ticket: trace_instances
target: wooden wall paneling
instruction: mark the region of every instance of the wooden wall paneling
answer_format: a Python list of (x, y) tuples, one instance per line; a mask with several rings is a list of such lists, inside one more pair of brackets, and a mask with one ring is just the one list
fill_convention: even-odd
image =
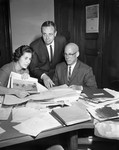
[(9, 18), (10, 20), (9, 5), (9, 0), (0, 0), (0, 67), (7, 63), (11, 61), (12, 53), (10, 41), (10, 22)]

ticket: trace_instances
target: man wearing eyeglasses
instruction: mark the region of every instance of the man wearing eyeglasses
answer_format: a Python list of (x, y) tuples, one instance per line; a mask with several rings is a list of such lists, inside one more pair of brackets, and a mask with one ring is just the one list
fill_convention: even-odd
[(74, 43), (70, 43), (66, 45), (65, 48), (64, 52), (65, 62), (63, 62), (57, 65), (56, 67), (55, 74), (53, 78), (53, 82), (55, 83), (55, 86), (66, 84), (74, 89), (78, 90), (82, 90), (84, 86), (85, 87), (92, 87), (97, 88), (97, 86), (94, 74), (93, 73), (92, 68), (82, 62), (78, 59), (78, 57), (80, 54), (78, 45), (77, 45)]

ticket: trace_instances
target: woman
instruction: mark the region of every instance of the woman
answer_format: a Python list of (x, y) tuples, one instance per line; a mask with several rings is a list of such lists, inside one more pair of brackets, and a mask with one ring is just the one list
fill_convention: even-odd
[(19, 97), (20, 98), (22, 98), (30, 94), (26, 91), (22, 91), (17, 89), (7, 88), (7, 86), (9, 78), (11, 72), (13, 72), (17, 73), (22, 74), (22, 78), (24, 79), (29, 77), (29, 72), (27, 68), (29, 65), (31, 61), (33, 53), (33, 51), (31, 47), (26, 45), (21, 45), (23, 46), (18, 47), (13, 54), (13, 61), (7, 64), (0, 68), (0, 94), (13, 94)]

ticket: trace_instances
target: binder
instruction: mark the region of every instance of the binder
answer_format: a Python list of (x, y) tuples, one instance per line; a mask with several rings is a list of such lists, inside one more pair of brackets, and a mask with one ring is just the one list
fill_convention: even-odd
[(74, 124), (83, 122), (91, 120), (91, 117), (89, 113), (88, 113), (86, 109), (83, 109), (78, 106), (74, 105), (70, 106), (68, 106), (61, 108), (53, 109), (51, 112), (52, 115), (63, 124), (69, 126), (67, 125), (72, 125)]
[(84, 93), (86, 94), (87, 98), (93, 99), (96, 98), (113, 98), (115, 97), (103, 89), (96, 88), (90, 89), (92, 88), (85, 88), (83, 92)]

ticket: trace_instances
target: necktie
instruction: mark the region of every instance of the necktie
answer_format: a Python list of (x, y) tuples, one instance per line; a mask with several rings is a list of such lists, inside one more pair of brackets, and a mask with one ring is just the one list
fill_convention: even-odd
[(52, 61), (53, 57), (53, 52), (52, 45), (50, 45), (50, 63)]
[(70, 81), (71, 75), (71, 66), (69, 66), (68, 75), (68, 83)]

